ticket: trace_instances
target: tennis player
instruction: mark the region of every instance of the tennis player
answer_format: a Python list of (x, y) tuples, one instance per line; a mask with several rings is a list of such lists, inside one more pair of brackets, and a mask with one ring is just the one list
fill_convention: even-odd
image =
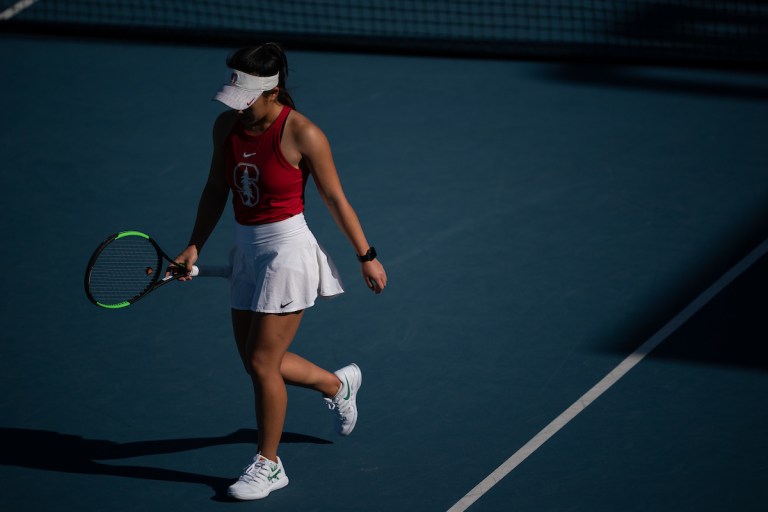
[(231, 108), (216, 119), (213, 130), (214, 146), (209, 176), (200, 200), (189, 245), (175, 260), (191, 269), (220, 218), (231, 192), (235, 219), (231, 305), (232, 325), (239, 354), (253, 384), (258, 432), (258, 452), (227, 494), (241, 500), (259, 499), (289, 484), (278, 450), (287, 408), (286, 383), (309, 388), (322, 393), (329, 408), (336, 413), (337, 431), (342, 435), (350, 435), (357, 421), (356, 396), (363, 380), (359, 366), (352, 363), (332, 373), (288, 350), (306, 309), (314, 305), (317, 297), (330, 297), (343, 293), (342, 284), (334, 264), (310, 231), (304, 216), (305, 187), (310, 175), (337, 225), (350, 242), (360, 262), (363, 281), (375, 293), (383, 292), (388, 280), (374, 248), (368, 242), (356, 214), (345, 196), (332, 156), (329, 143), (322, 130), (296, 110), (286, 89), (287, 59), (280, 45), (270, 43), (234, 51), (228, 58), (229, 80), (213, 98)]

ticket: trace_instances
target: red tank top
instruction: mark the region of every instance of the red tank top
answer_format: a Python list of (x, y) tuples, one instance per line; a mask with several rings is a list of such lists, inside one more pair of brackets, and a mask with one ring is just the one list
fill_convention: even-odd
[(278, 117), (264, 133), (257, 135), (247, 134), (241, 123), (237, 122), (225, 142), (225, 169), (227, 182), (233, 193), (233, 203), (235, 218), (239, 224), (248, 225), (271, 223), (287, 219), (304, 211), (304, 192), (309, 172), (294, 167), (286, 160), (281, 150), (281, 139), (285, 123), (291, 108), (285, 105)]

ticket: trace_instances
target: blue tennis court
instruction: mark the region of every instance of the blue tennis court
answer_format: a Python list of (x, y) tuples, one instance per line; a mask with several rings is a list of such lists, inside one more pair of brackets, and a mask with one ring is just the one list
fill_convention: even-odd
[[(357, 262), (310, 184), (307, 221), (339, 267), (348, 293), (309, 309), (292, 349), (329, 369), (355, 361), (364, 373), (358, 428), (349, 438), (337, 437), (323, 401), (304, 389), (291, 389), (281, 455), (292, 484), (262, 501), (239, 506), (273, 510), (531, 510), (763, 510), (767, 501), (768, 357), (765, 312), (768, 271), (768, 150), (765, 146), (768, 76), (755, 71), (641, 66), (600, 66), (504, 59), (481, 59), (289, 50), (289, 86), (299, 109), (327, 132), (348, 195), (388, 271), (389, 287), (376, 297), (359, 282)], [(220, 510), (233, 506), (224, 493), (252, 452), (256, 436), (250, 385), (230, 336), (228, 282), (214, 278), (171, 284), (123, 311), (106, 311), (90, 305), (83, 292), (83, 271), (93, 249), (108, 234), (129, 228), (149, 233), (172, 253), (185, 245), (209, 164), (211, 124), (222, 108), (210, 99), (225, 76), (226, 48), (3, 34), (0, 38), (3, 241), (0, 259), (6, 272), (1, 303), (4, 332), (0, 352), (0, 508), (7, 511), (79, 510)], [(649, 354), (566, 420), (554, 434), (522, 457), (521, 450), (650, 339), (658, 342)], [(226, 263), (232, 234), (231, 212), (226, 212), (203, 256), (206, 264)], [(509, 469), (501, 479), (486, 481), (499, 467)]]

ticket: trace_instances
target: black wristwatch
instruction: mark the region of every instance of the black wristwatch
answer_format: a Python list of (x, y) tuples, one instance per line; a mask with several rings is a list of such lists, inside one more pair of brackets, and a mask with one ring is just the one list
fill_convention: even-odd
[(366, 253), (366, 254), (362, 256), (357, 254), (357, 258), (361, 263), (371, 261), (373, 260), (378, 256), (374, 247), (370, 247)]

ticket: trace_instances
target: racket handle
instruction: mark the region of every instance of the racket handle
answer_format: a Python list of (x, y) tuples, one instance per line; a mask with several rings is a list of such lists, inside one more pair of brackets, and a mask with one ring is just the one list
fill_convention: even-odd
[(218, 277), (229, 278), (232, 273), (232, 266), (202, 266), (200, 267), (193, 265), (192, 272), (191, 270), (190, 276), (195, 277), (195, 276), (206, 277)]

